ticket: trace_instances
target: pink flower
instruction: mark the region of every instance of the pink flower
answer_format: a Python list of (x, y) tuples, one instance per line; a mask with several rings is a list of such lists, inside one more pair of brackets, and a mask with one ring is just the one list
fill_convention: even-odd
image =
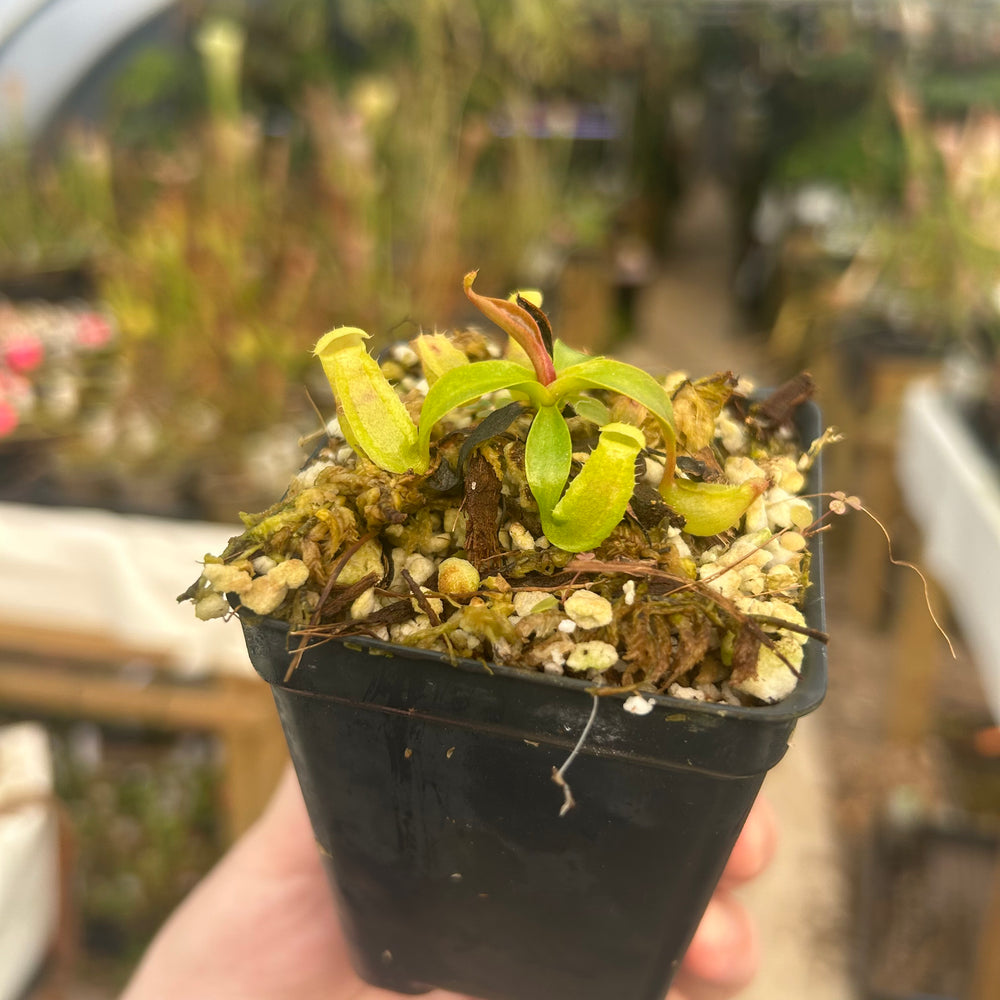
[(40, 340), (32, 335), (22, 334), (8, 342), (5, 349), (4, 356), (7, 366), (14, 372), (26, 373), (34, 370), (40, 366), (44, 357), (44, 349)]
[(88, 312), (80, 315), (77, 322), (76, 333), (77, 344), (86, 349), (96, 350), (106, 346), (112, 338), (112, 329), (110, 324), (104, 316), (96, 312)]
[(16, 428), (19, 422), (19, 417), (17, 411), (11, 404), (4, 400), (0, 400), (0, 438), (4, 437), (12, 433)]

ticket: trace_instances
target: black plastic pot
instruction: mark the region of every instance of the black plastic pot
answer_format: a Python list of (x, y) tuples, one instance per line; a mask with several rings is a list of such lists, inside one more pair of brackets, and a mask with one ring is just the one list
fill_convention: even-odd
[[(408, 994), (439, 987), (494, 1000), (662, 1000), (767, 771), (781, 760), (797, 719), (819, 706), (826, 688), (825, 649), (810, 640), (797, 690), (775, 706), (734, 707), (656, 696), (654, 709), (643, 717), (623, 710), (623, 696), (600, 697), (595, 723), (566, 776), (578, 805), (560, 817), (563, 793), (551, 780), (585, 729), (594, 704), (587, 681), (525, 672), (369, 640), (333, 641), (308, 649), (288, 681), (284, 680), (296, 640), (280, 622), (242, 615), (250, 659), (272, 690), (358, 971), (369, 983)], [(824, 629), (822, 553), (816, 548), (812, 564), (813, 585), (805, 612), (810, 626)], [(805, 437), (818, 434), (819, 414), (814, 411)]]
[[(376, 985), (412, 994), (436, 986), (497, 1000), (661, 1000), (713, 890), (766, 772), (782, 758), (797, 718), (817, 707), (826, 689), (823, 647), (809, 643), (801, 682), (791, 697), (776, 707), (737, 708), (658, 697), (652, 713), (639, 717), (623, 710), (621, 697), (602, 698), (589, 738), (567, 774), (578, 806), (560, 818), (562, 792), (551, 780), (586, 725), (593, 703), (585, 682), (463, 661), (367, 640), (331, 642), (307, 651), (287, 684), (287, 634), (277, 623), (244, 617), (244, 627), (252, 662), (271, 687), (360, 975)], [(821, 628), (821, 592), (813, 596), (810, 621)]]

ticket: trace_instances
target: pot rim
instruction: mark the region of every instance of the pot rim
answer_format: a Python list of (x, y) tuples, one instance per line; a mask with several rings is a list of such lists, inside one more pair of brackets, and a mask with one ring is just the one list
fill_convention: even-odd
[[(623, 702), (634, 693), (651, 700), (657, 709), (703, 713), (721, 717), (773, 722), (792, 721), (815, 710), (826, 695), (826, 648), (815, 639), (809, 639), (805, 646), (801, 677), (792, 693), (780, 702), (750, 706), (740, 706), (682, 698), (657, 692), (638, 690), (634, 692), (609, 691), (600, 697)], [(469, 674), (492, 675), (546, 686), (568, 693), (592, 694), (601, 690), (592, 682), (584, 679), (527, 670), (517, 667), (464, 657), (450, 656), (446, 653), (360, 636), (336, 636), (323, 640), (375, 656), (395, 657), (445, 664)], [(274, 618), (258, 616), (244, 609), (235, 612), (246, 625), (285, 633), (285, 647), (292, 651), (291, 639), (303, 633), (293, 631), (288, 623)], [(814, 583), (805, 607), (805, 613), (811, 627), (822, 628), (824, 600), (821, 583)], [(279, 686), (295, 689), (294, 672), (289, 680)]]

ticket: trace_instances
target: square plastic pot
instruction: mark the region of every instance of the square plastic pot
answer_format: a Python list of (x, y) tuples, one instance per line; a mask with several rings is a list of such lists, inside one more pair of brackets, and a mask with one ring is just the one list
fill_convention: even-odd
[[(369, 983), (408, 994), (439, 987), (494, 1000), (662, 1000), (768, 770), (782, 759), (797, 719), (819, 706), (826, 689), (825, 649), (813, 640), (807, 644), (801, 680), (790, 698), (775, 706), (735, 707), (655, 696), (652, 712), (639, 716), (623, 710), (623, 696), (601, 697), (589, 737), (566, 774), (577, 806), (561, 817), (562, 791), (551, 781), (587, 725), (594, 702), (588, 681), (530, 673), (364, 639), (333, 641), (307, 649), (287, 683), (284, 679), (296, 640), (281, 623), (242, 614), (251, 662), (270, 685), (358, 971)], [(806, 618), (813, 628), (824, 628), (821, 552), (814, 550)]]

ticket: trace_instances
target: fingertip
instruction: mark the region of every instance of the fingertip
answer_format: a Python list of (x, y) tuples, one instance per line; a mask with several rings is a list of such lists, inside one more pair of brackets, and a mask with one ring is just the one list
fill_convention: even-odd
[(768, 799), (760, 795), (753, 805), (724, 870), (721, 881), (722, 885), (736, 885), (747, 881), (759, 875), (771, 861), (777, 848), (778, 836), (778, 826), (775, 812)]
[(753, 979), (760, 961), (755, 929), (748, 913), (736, 898), (726, 892), (717, 892), (710, 902), (682, 962), (683, 977), (693, 977), (708, 984), (731, 989), (742, 988)]

